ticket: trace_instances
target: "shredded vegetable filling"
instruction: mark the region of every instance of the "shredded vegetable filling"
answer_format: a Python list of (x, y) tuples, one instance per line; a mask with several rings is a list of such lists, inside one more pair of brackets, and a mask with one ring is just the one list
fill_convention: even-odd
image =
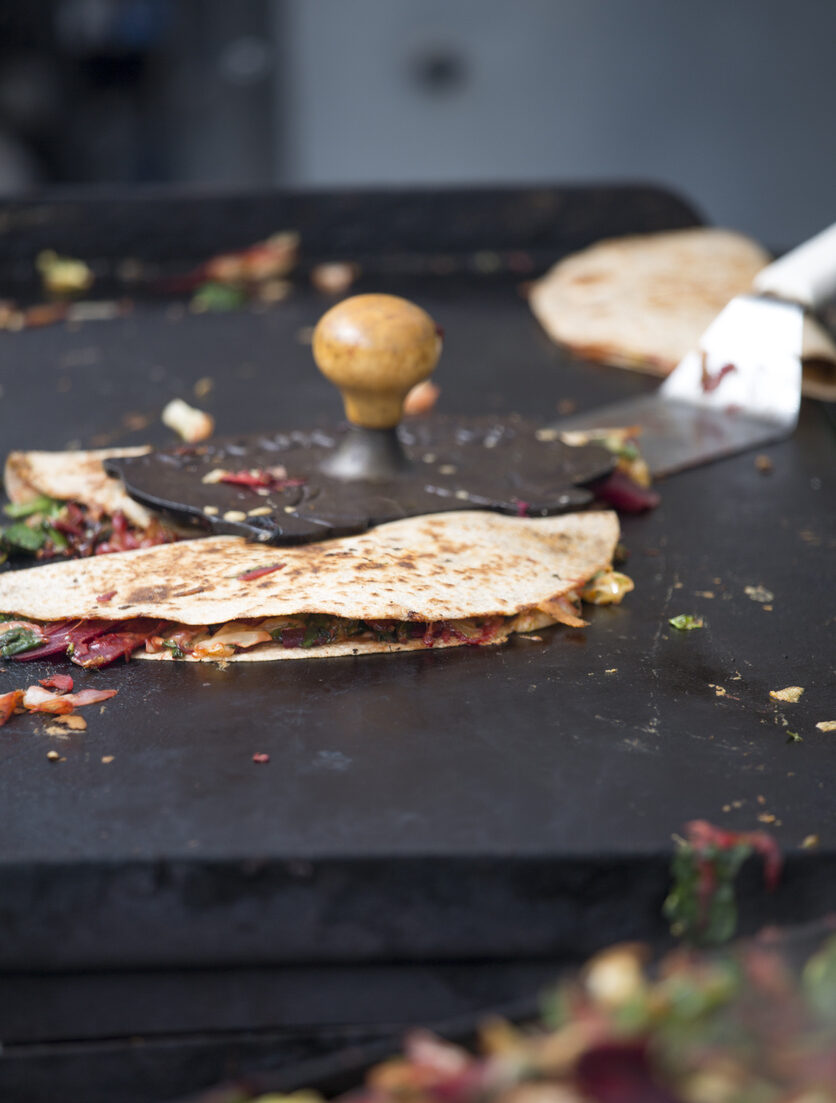
[(626, 594), (634, 589), (634, 582), (626, 575), (608, 568), (597, 573), (581, 591), (581, 597), (585, 602), (598, 605), (613, 604), (620, 604)]
[(65, 557), (83, 557), (154, 546), (176, 540), (177, 536), (155, 517), (146, 528), (136, 528), (120, 510), (110, 516), (98, 509), (70, 501), (66, 502), (40, 495), (26, 503), (8, 504), (2, 510), (14, 523), (4, 528), (0, 526), (0, 563), (9, 555), (31, 555), (42, 560)]
[(99, 668), (142, 648), (151, 655), (168, 651), (175, 658), (222, 660), (260, 645), (279, 644), (282, 648), (307, 650), (354, 640), (396, 644), (416, 643), (426, 648), (454, 643), (478, 647), (504, 641), (511, 631), (524, 631), (555, 622), (574, 627), (586, 625), (581, 616), (581, 599), (592, 604), (616, 604), (634, 587), (629, 577), (609, 569), (598, 572), (579, 592), (572, 590), (527, 611), (510, 616), (502, 615), (431, 621), (405, 621), (390, 619), (352, 619), (318, 613), (230, 621), (220, 625), (187, 625), (144, 617), (118, 621), (98, 619), (38, 623), (9, 615), (0, 615), (0, 658), (27, 660), (65, 655), (76, 665)]

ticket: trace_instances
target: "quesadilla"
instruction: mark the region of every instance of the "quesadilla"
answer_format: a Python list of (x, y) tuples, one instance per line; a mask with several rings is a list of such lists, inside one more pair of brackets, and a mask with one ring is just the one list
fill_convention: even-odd
[(115, 554), (103, 558), (63, 562), (1, 576), (0, 656), (26, 660), (67, 654), (75, 664), (93, 668), (136, 653), (143, 658), (252, 661), (503, 643), (509, 635), (560, 623), (576, 627), (586, 625), (579, 612), (582, 597), (597, 603), (618, 602), (633, 582), (611, 569), (620, 528), (615, 513), (598, 511), (534, 519), (468, 511), (416, 517), (389, 523), (359, 535), (302, 546), (272, 548), (221, 535)]
[(86, 556), (150, 546), (177, 539), (173, 529), (128, 495), (121, 481), (105, 472), (103, 461), (110, 458), (139, 456), (151, 451), (147, 445), (131, 448), (57, 452), (39, 451), (14, 451), (8, 456), (4, 471), (5, 489), (11, 503), (4, 511), (15, 523), (0, 533), (0, 554), (4, 545), (11, 550), (35, 555), (41, 559), (70, 556)]
[[(703, 227), (605, 240), (560, 261), (531, 287), (529, 306), (549, 336), (581, 356), (658, 375), (668, 375), (698, 341), (711, 322), (735, 295), (751, 292), (753, 278), (772, 258), (760, 245), (741, 234), (719, 228)], [(836, 398), (836, 347), (826, 331), (809, 316), (805, 317), (803, 391), (812, 397)]]

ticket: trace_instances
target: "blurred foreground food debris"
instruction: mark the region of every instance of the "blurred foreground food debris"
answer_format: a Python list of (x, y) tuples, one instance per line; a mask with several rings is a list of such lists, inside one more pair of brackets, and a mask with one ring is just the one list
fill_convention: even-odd
[[(420, 1029), (406, 1036), (403, 1054), (372, 1068), (364, 1084), (341, 1099), (355, 1103), (788, 1103), (836, 1103), (836, 938), (829, 923), (791, 938), (773, 933), (712, 953), (678, 949), (651, 966), (647, 948), (637, 944), (617, 945), (594, 956), (577, 976), (560, 984), (544, 1001), (540, 1023), (520, 1027), (498, 1018), (483, 1024), (476, 1055)], [(322, 1098), (312, 1091), (254, 1096), (243, 1091), (233, 1098), (261, 1103), (318, 1103)]]

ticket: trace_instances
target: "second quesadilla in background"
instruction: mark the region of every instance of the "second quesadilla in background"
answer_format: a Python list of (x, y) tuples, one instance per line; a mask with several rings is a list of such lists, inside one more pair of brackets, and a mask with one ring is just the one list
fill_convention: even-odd
[[(532, 286), (529, 299), (533, 312), (549, 336), (581, 356), (664, 376), (671, 372), (691, 348), (695, 347), (707, 327), (734, 296), (751, 292), (754, 277), (772, 258), (760, 245), (741, 234), (723, 229), (703, 227), (605, 240), (560, 261)], [(810, 316), (805, 318), (803, 392), (812, 397), (836, 399), (836, 346), (823, 328)]]

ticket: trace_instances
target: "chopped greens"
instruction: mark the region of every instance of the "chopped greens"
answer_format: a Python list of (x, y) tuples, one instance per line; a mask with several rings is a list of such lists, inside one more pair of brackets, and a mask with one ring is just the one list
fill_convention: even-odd
[(740, 868), (747, 858), (756, 851), (764, 860), (764, 881), (770, 890), (776, 886), (782, 866), (781, 855), (772, 837), (763, 832), (734, 832), (715, 827), (705, 821), (695, 820), (687, 825), (687, 839), (677, 838), (677, 845), (671, 865), (673, 885), (663, 907), (663, 914), (670, 921), (672, 934), (695, 945), (709, 946), (723, 944), (734, 935), (737, 923), (737, 907), (735, 893), (735, 879)]
[[(734, 881), (741, 866), (751, 853), (751, 847), (743, 843), (723, 850), (717, 847), (707, 847), (699, 854), (686, 842), (677, 847), (671, 867), (674, 884), (664, 904), (664, 915), (670, 921), (672, 934), (698, 945), (720, 945), (734, 936), (737, 923), (737, 909), (734, 887)], [(712, 892), (710, 900), (705, 900), (703, 883), (706, 877), (705, 870), (710, 870)]]
[(27, 551), (36, 551), (45, 545), (47, 537), (44, 524), (29, 525), (21, 521), (12, 525), (3, 532), (3, 538), (6, 544), (12, 548)]
[(307, 619), (307, 623), (301, 644), (301, 648), (309, 648), (331, 642), (337, 634), (336, 626), (332, 617), (312, 613)]
[(623, 440), (615, 436), (607, 436), (602, 438), (598, 441), (610, 452), (620, 458), (632, 461), (638, 459), (640, 454), (636, 444), (630, 440)]
[(119, 510), (111, 516), (72, 501), (62, 501), (40, 495), (30, 502), (3, 506), (4, 511), (14, 522), (4, 531), (0, 528), (0, 564), (10, 555), (29, 555), (41, 560), (59, 556), (87, 556), (104, 552), (120, 551), (167, 542), (174, 537), (156, 518), (145, 528), (134, 528)]
[(212, 281), (208, 281), (200, 286), (194, 293), (190, 304), (192, 309), (198, 312), (225, 312), (239, 309), (246, 301), (246, 294), (242, 288)]
[(689, 631), (704, 627), (704, 621), (702, 617), (691, 614), (680, 614), (669, 619), (669, 624), (676, 629), (682, 631)]
[(69, 549), (69, 542), (64, 534), (50, 525), (45, 526), (47, 535), (53, 546), (56, 551), (65, 551)]
[(30, 628), (16, 626), (5, 632), (0, 632), (0, 656), (6, 658), (32, 649), (43, 643), (43, 636)]
[(0, 562), (4, 561), (10, 552), (20, 552), (29, 553), (38, 552), (50, 541), (55, 551), (66, 551), (69, 543), (64, 535), (50, 523), (65, 510), (65, 503), (40, 494), (29, 501), (20, 503), (8, 503), (3, 508), (4, 513), (16, 522), (4, 530), (0, 529)]
[(25, 518), (35, 514), (53, 514), (56, 510), (62, 508), (63, 504), (44, 495), (39, 495), (30, 501), (18, 503), (8, 503), (3, 508), (4, 513), (8, 516), (15, 519)]
[(181, 647), (175, 640), (165, 639), (162, 643), (163, 648), (170, 650), (174, 659), (183, 659), (185, 655)]

